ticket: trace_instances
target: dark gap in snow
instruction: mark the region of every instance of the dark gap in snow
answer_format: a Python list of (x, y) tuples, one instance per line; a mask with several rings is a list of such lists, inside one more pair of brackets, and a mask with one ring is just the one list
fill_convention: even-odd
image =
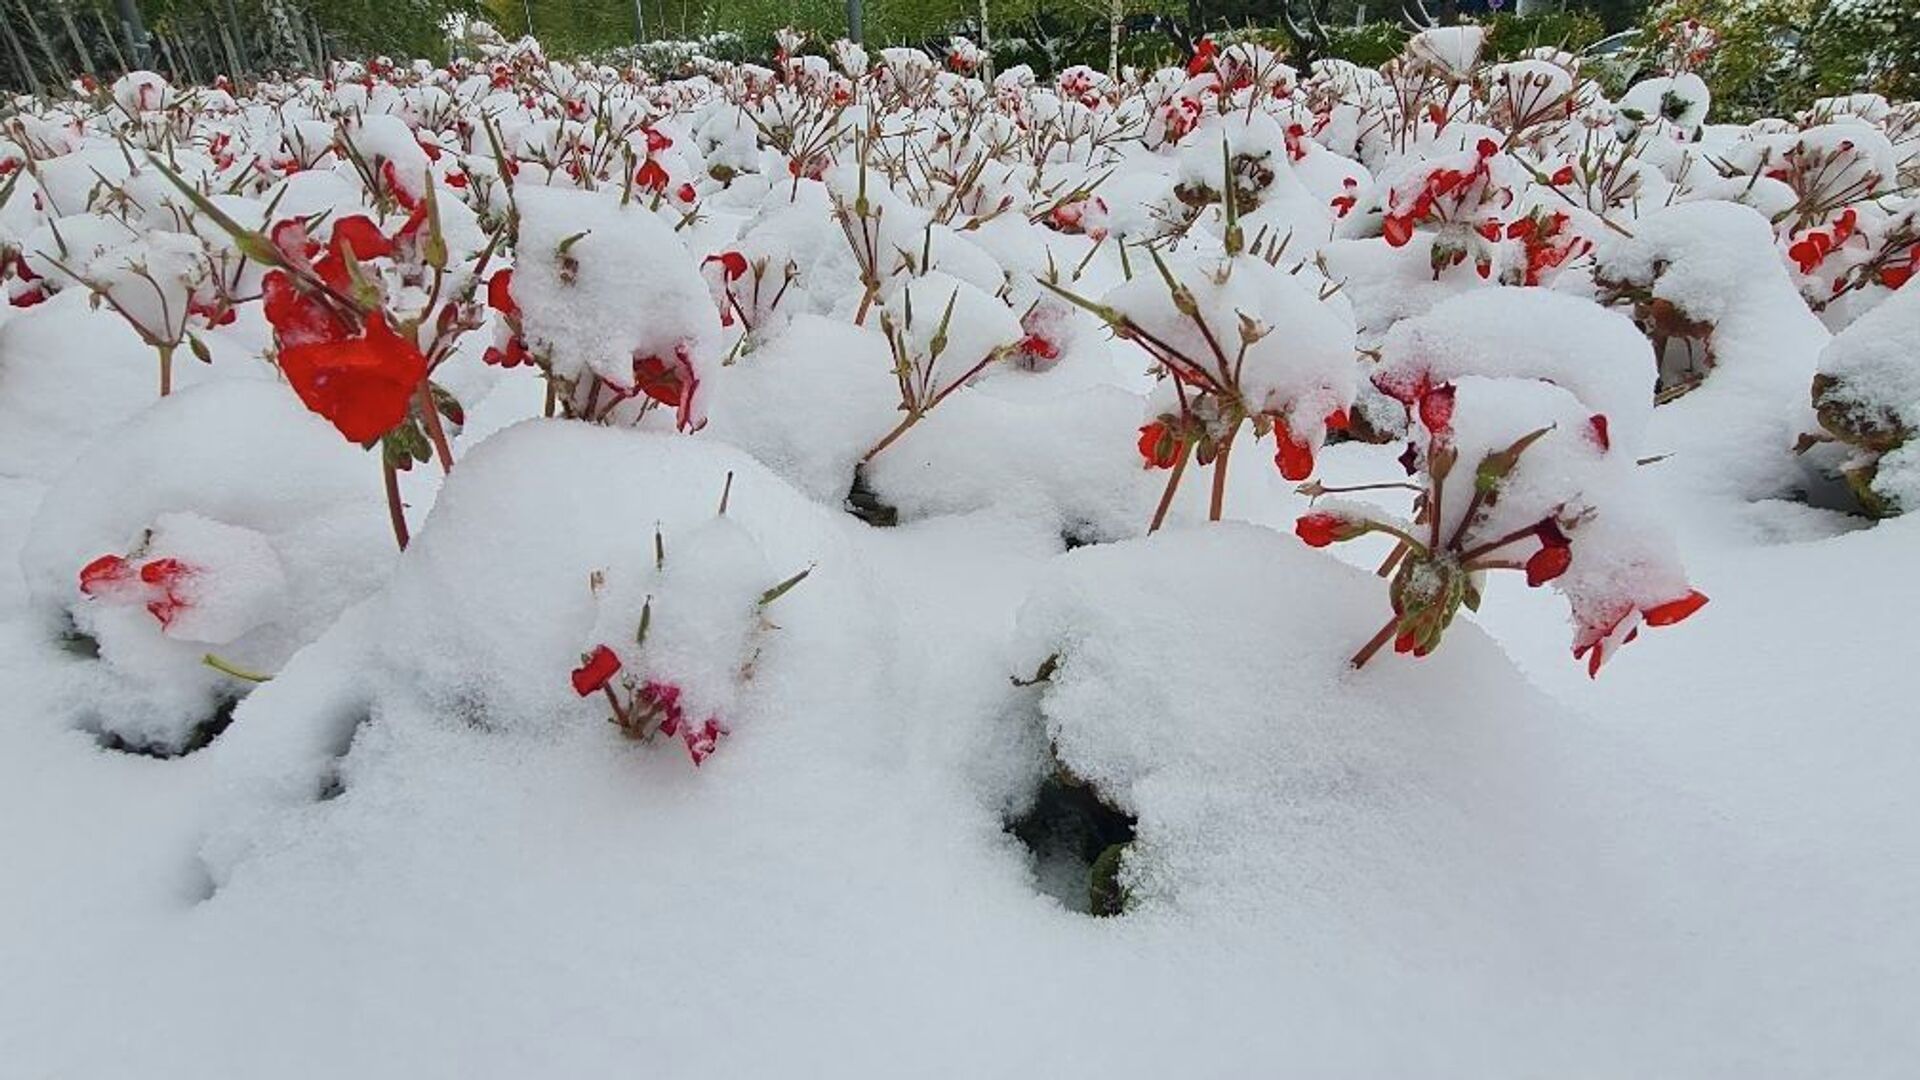
[(58, 646), (67, 653), (80, 659), (98, 659), (100, 654), (98, 640), (91, 635), (79, 629), (69, 612), (65, 617), (64, 624), (57, 639)]
[(1088, 546), (1109, 542), (1109, 538), (1103, 536), (1092, 523), (1076, 522), (1068, 525), (1062, 532), (1063, 549), (1069, 551)]
[(867, 484), (863, 468), (856, 468), (854, 478), (845, 502), (845, 509), (853, 516), (875, 527), (892, 527), (898, 524), (898, 510), (882, 500)]
[(1099, 916), (1122, 914), (1126, 898), (1118, 880), (1121, 858), (1135, 837), (1136, 819), (1104, 803), (1092, 786), (1057, 766), (1041, 783), (1028, 810), (1007, 823), (1007, 829), (1030, 851), (1037, 887), (1073, 911)]
[(371, 711), (362, 704), (350, 719), (336, 725), (334, 738), (324, 770), (319, 776), (315, 797), (317, 802), (327, 802), (338, 798), (345, 793), (347, 787), (344, 770), (345, 761), (362, 728), (373, 722)]
[(95, 736), (96, 742), (103, 750), (146, 756), (164, 760), (182, 757), (206, 748), (232, 724), (239, 698), (228, 698), (221, 701), (214, 712), (194, 726), (184, 739), (178, 742), (162, 741), (147, 742), (130, 739), (96, 724), (84, 728)]
[(345, 793), (345, 785), (344, 778), (336, 761), (322, 774), (320, 786), (316, 794), (316, 802), (327, 802), (336, 799)]

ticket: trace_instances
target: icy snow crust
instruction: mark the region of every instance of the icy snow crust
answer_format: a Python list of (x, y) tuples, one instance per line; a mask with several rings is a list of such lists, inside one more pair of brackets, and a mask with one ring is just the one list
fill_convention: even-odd
[[(1717, 127), (1697, 75), (1658, 76), (1612, 102), (1559, 53), (1487, 66), (1479, 27), (1427, 30), (1381, 72), (1325, 61), (1307, 76), (1249, 44), (1182, 71), (967, 77), (983, 50), (832, 49), (663, 82), (559, 62), (474, 24), (480, 61), (347, 64), (238, 98), (136, 72), (111, 86), (112, 107), (29, 105), (0, 134), (0, 394), (0, 1073), (8, 1077), (835, 1076), (1902, 1076), (1920, 1056), (1920, 794), (1908, 615), (1920, 605), (1915, 514), (1874, 523), (1834, 509), (1844, 448), (1795, 450), (1816, 373), (1839, 379), (1853, 411), (1920, 424), (1919, 295), (1899, 272), (1914, 219), (1912, 109), (1862, 94), (1796, 119)], [(397, 249), (356, 268), (386, 310), (469, 328), (434, 366), (454, 467), (419, 460), (396, 480), (412, 542), (397, 556), (379, 462), (284, 385), (257, 261), (118, 137), (154, 147), (244, 229), (303, 219), (316, 249), (359, 214)], [(1309, 510), (1365, 512), (1412, 530), (1404, 486), (1456, 456), (1437, 514), (1476, 539), (1563, 524), (1573, 552), (1548, 589), (1498, 567), (1431, 656), (1349, 660), (1390, 614), (1381, 534), (1313, 551), (1293, 531)], [(1119, 917), (1090, 917), (1008, 829), (1061, 776), (1132, 820)], [(575, 674), (600, 650), (709, 734), (630, 739)], [(1194, 461), (1151, 532), (1169, 476), (1141, 428), (1173, 417), (1233, 464), (1210, 522), (1210, 464)], [(1569, 615), (1624, 644), (1596, 682), (1568, 658)], [(1920, 448), (1878, 457), (1886, 495), (1920, 506)], [(417, 272), (429, 198), (452, 269), (437, 290)], [(1697, 588), (1714, 601), (1682, 627), (1643, 627), (1641, 614)], [(1476, 466), (1530, 438), (1492, 503), (1474, 499)], [(1283, 432), (1321, 486), (1364, 490), (1316, 500), (1284, 476)], [(516, 242), (493, 253), (498, 291), (468, 272), (511, 211)], [(172, 394), (156, 398), (158, 347), (173, 344)], [(862, 170), (852, 130), (880, 133)]]

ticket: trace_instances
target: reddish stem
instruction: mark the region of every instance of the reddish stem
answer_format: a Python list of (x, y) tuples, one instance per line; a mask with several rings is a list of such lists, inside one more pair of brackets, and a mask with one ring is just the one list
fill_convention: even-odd
[(1154, 533), (1162, 526), (1169, 511), (1177, 488), (1185, 471), (1190, 455), (1190, 447), (1186, 442), (1179, 442), (1177, 446), (1177, 459), (1174, 465), (1149, 527), (1148, 534)]
[(1223, 510), (1226, 477), (1233, 440), (1238, 428), (1237, 423), (1226, 435), (1212, 466), (1212, 485), (1209, 509), (1209, 521), (1221, 521)]
[(420, 406), (427, 431), (444, 474), (450, 473), (453, 466), (453, 459), (449, 444), (432, 394), (430, 381), (423, 379), (419, 388)]
[(1361, 650), (1351, 658), (1350, 663), (1353, 668), (1360, 669), (1383, 647), (1392, 639), (1399, 624), (1399, 619), (1397, 615), (1388, 621)]

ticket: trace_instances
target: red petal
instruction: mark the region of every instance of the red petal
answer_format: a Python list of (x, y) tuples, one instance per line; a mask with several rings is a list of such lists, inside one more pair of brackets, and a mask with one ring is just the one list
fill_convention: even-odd
[(393, 255), (392, 245), (371, 219), (363, 215), (355, 215), (341, 219), (335, 223), (328, 242), (328, 251), (336, 256), (344, 256), (344, 248), (350, 244), (353, 257), (361, 261)]
[(113, 554), (105, 554), (88, 563), (79, 573), (79, 587), (84, 594), (91, 596), (97, 595), (110, 586), (127, 581), (130, 577), (130, 567), (123, 557)]
[(1680, 598), (1659, 604), (1644, 611), (1644, 620), (1647, 625), (1659, 627), (1670, 625), (1683, 621), (1708, 603), (1708, 597), (1696, 590), (1690, 590), (1686, 595)]
[(1566, 545), (1551, 545), (1540, 548), (1527, 562), (1525, 568), (1527, 582), (1530, 587), (1538, 587), (1563, 575), (1571, 563), (1571, 547)]
[(304, 404), (333, 423), (343, 435), (354, 442), (367, 443), (386, 434), (405, 419), (412, 398), (426, 374), (426, 362), (414, 342), (389, 330), (381, 313), (370, 317), (363, 337), (282, 346), (279, 365)]
[(1311, 476), (1314, 465), (1313, 449), (1306, 443), (1294, 440), (1283, 424), (1275, 423), (1275, 432), (1278, 445), (1275, 460), (1280, 472), (1285, 479), (1296, 482), (1305, 481)]
[(607, 645), (598, 645), (583, 663), (571, 673), (572, 686), (579, 696), (586, 696), (605, 687), (621, 667), (621, 660)]
[(487, 292), (487, 300), (488, 306), (512, 318), (519, 318), (519, 309), (511, 293), (512, 268), (503, 268), (495, 273), (488, 281)]

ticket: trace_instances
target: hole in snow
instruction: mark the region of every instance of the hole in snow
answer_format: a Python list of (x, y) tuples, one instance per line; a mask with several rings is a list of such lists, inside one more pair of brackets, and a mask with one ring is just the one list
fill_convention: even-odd
[(1105, 803), (1091, 786), (1057, 765), (1041, 783), (1029, 808), (1006, 827), (1030, 851), (1037, 887), (1071, 910), (1098, 916), (1117, 915), (1124, 911), (1125, 895), (1118, 878), (1122, 856), (1135, 838), (1135, 819)]
[(57, 640), (57, 644), (65, 652), (80, 659), (98, 659), (100, 654), (99, 643), (96, 638), (80, 629), (68, 614)]
[(890, 527), (898, 524), (898, 510), (885, 502), (868, 486), (863, 466), (855, 470), (854, 479), (845, 501), (845, 508), (849, 513), (870, 525), (878, 527)]
[(140, 741), (126, 737), (96, 724), (88, 728), (101, 748), (109, 751), (141, 755), (165, 760), (182, 757), (206, 748), (231, 725), (238, 702), (237, 697), (222, 700), (213, 713), (194, 726), (182, 741)]

